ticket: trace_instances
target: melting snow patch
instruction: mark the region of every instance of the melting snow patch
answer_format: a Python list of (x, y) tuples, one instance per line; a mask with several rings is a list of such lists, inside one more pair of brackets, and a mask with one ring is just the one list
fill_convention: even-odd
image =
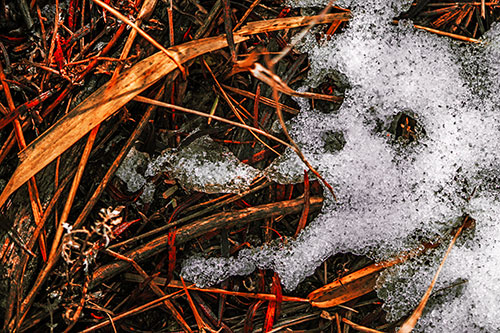
[[(445, 332), (468, 331), (500, 331), (500, 325), (500, 220), (499, 184), (500, 176), (499, 56), (500, 26), (495, 26), (487, 35), (488, 45), (466, 45), (414, 29), (405, 21), (394, 27), (388, 23), (410, 2), (373, 0), (359, 2), (345, 1), (337, 5), (351, 5), (353, 18), (345, 32), (319, 46), (312, 37), (302, 46), (302, 50), (308, 52), (311, 60), (310, 87), (316, 87), (330, 72), (341, 72), (347, 77), (350, 86), (340, 110), (327, 115), (313, 109), (302, 101), (302, 111), (291, 123), (290, 132), (309, 160), (335, 189), (339, 201), (327, 200), (321, 214), (289, 246), (277, 248), (269, 246), (262, 249), (241, 251), (237, 258), (204, 260), (199, 258), (188, 260), (183, 267), (183, 277), (202, 285), (213, 284), (235, 274), (246, 274), (256, 267), (272, 269), (278, 273), (286, 289), (292, 290), (330, 256), (336, 253), (349, 251), (370, 256), (375, 259), (386, 259), (400, 252), (419, 246), (416, 238), (429, 239), (447, 234), (466, 213), (476, 220), (475, 234), (455, 246), (445, 266), (436, 289), (457, 285), (454, 291), (442, 297), (436, 296), (423, 318), (418, 329)], [(419, 301), (430, 282), (443, 252), (436, 251), (435, 256), (412, 261), (388, 271), (380, 282), (380, 294), (386, 301), (386, 308), (394, 319), (407, 314)], [(282, 182), (299, 180), (304, 168), (293, 153), (287, 152), (267, 170), (272, 178)], [(417, 134), (406, 128), (399, 135), (391, 134), (391, 127), (402, 114), (410, 115), (422, 130)], [(341, 133), (343, 146), (330, 150), (325, 143), (327, 133)], [(325, 5), (326, 1), (304, 0), (293, 5)], [(412, 136), (413, 140), (401, 140), (402, 136)]]

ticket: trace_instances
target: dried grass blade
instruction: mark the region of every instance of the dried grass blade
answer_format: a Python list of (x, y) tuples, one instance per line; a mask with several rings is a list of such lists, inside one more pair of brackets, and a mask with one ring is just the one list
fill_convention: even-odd
[(272, 87), (275, 86), (277, 90), (288, 95), (299, 97), (309, 98), (314, 99), (319, 99), (334, 102), (340, 102), (344, 99), (338, 96), (313, 93), (305, 92), (298, 92), (292, 89), (278, 76), (273, 73), (259, 63), (255, 63), (248, 68), (252, 75)]
[(223, 8), (224, 26), (227, 40), (231, 55), (231, 59), (233, 63), (236, 61), (236, 52), (233, 33), (232, 23), (231, 12), (230, 1), (228, 0), (222, 0), (223, 4)]
[[(456, 34), (427, 27), (419, 25), (414, 25), (415, 28), (423, 30), (440, 35), (460, 40), (478, 44), (482, 43), (482, 41), (478, 39), (468, 37)], [(399, 20), (393, 20), (393, 23), (398, 24)]]
[(185, 68), (181, 65), (182, 61), (181, 60), (176, 53), (172, 53), (172, 52), (166, 49), (159, 43), (138, 26), (118, 11), (100, 0), (91, 0), (103, 8), (111, 12), (116, 17), (124, 22), (135, 30), (142, 36), (166, 55), (174, 62), (181, 71), (185, 77)]
[[(26, 182), (29, 178), (28, 189), (29, 197), (32, 209), (33, 217), (37, 226), (41, 224), (41, 216), (43, 215), (43, 211), (35, 178), (33, 174), (32, 177), (26, 178)], [(2, 64), (0, 62), (0, 83), (3, 89), (5, 97), (7, 100), (8, 106), (11, 112), (14, 112), (16, 108), (7, 82)], [(16, 118), (13, 122), (15, 136), (19, 149), (23, 149), (26, 147), (26, 143), (22, 126), (20, 120)], [(45, 233), (42, 233), (39, 237), (39, 247), (44, 263), (47, 259)]]
[[(158, 0), (147, 0), (143, 2), (143, 3), (135, 24), (138, 26), (142, 25), (143, 20), (148, 19), (152, 14)], [(123, 48), (119, 59), (123, 61), (128, 57), (131, 48), (134, 42), (138, 32), (134, 29), (132, 29)], [(115, 80), (119, 75), (125, 63), (119, 62), (112, 76), (112, 80)]]
[(328, 189), (332, 195), (335, 201), (336, 197), (333, 188), (314, 168), (305, 157), (305, 156), (295, 142), (291, 137), (288, 132), (283, 116), (280, 106), (278, 92), (278, 86), (285, 85), (278, 76), (268, 70), (258, 63), (254, 63), (256, 64), (251, 69), (251, 73), (258, 79), (262, 80), (273, 88), (273, 96), (275, 103), (276, 110), (280, 124), (282, 128), (283, 132), (291, 144), (293, 149), (303, 162), (314, 175), (319, 178)]
[(412, 331), (421, 315), (429, 298), (435, 284), (443, 267), (445, 262), (455, 243), (462, 231), (469, 221), (469, 216), (466, 216), (463, 223), (460, 227), (456, 232), (447, 249), (430, 285), (429, 286), (421, 301), (410, 317), (405, 321), (397, 333), (408, 333)]
[(73, 203), (76, 193), (81, 181), (85, 167), (87, 163), (89, 157), (100, 126), (101, 125), (97, 125), (90, 133), (79, 164), (69, 193), (64, 207), (63, 212), (60, 218), (53, 241), (51, 249), (49, 256), (49, 260), (56, 260), (55, 255), (59, 246), (59, 243), (62, 237), (64, 229), (63, 225), (67, 222)]
[(284, 141), (262, 130), (243, 124), (225, 119), (225, 118), (214, 115), (212, 115), (194, 110), (189, 109), (172, 104), (159, 101), (147, 98), (140, 96), (138, 96), (133, 99), (139, 102), (148, 103), (154, 105), (172, 109), (208, 118), (246, 129), (262, 135), (270, 139), (272, 139), (280, 143), (293, 149), (291, 145)]
[(244, 324), (244, 332), (246, 333), (253, 332), (253, 324), (255, 320), (255, 316), (258, 310), (263, 303), (263, 301), (259, 300), (251, 305), (247, 313)]
[(394, 259), (373, 264), (352, 273), (336, 280), (310, 293), (307, 297), (311, 302), (312, 307), (325, 308), (338, 305), (373, 291), (376, 279), (381, 271), (387, 268), (403, 262), (426, 251), (427, 247), (423, 246), (403, 254)]
[[(106, 83), (66, 115), (18, 154), (22, 162), (17, 168), (0, 196), (0, 207), (4, 204), (9, 196), (17, 189), (92, 129), (110, 116), (140, 93), (149, 87), (170, 72), (177, 68), (176, 64), (161, 51), (136, 64), (115, 81)], [(181, 62), (185, 62), (198, 56), (228, 46), (225, 37), (213, 37), (194, 41), (170, 48), (170, 52), (177, 54)], [(235, 35), (235, 42), (241, 42), (247, 38)]]
[(274, 323), (280, 314), (280, 310), (282, 299), (282, 290), (280, 280), (278, 274), (274, 272), (272, 287), (272, 291), (276, 296), (276, 301), (271, 301), (269, 302), (265, 317), (263, 331), (268, 332), (272, 330)]
[[(256, 99), (256, 94), (240, 89), (222, 84), (222, 88), (223, 87), (228, 90), (238, 94), (249, 98)], [(299, 113), (299, 110), (296, 109), (289, 106), (285, 104), (280, 103), (280, 108), (281, 106), (282, 110), (288, 113), (295, 115)], [(275, 102), (273, 100), (260, 95), (258, 97), (258, 101), (266, 105), (274, 107), (275, 106)]]
[(309, 200), (310, 202), (310, 184), (308, 175), (307, 170), (304, 170), (304, 208), (297, 227), (294, 237), (298, 237), (297, 236), (302, 229), (304, 229), (306, 224), (309, 213), (310, 205)]
[(126, 318), (130, 316), (139, 314), (157, 306), (164, 301), (177, 295), (183, 293), (183, 289), (178, 291), (164, 296), (132, 309), (100, 323), (81, 331), (81, 333), (93, 332), (101, 328), (105, 327), (109, 324), (116, 321)]
[[(197, 291), (225, 295), (229, 296), (242, 297), (254, 299), (258, 299), (262, 301), (277, 301), (277, 294), (271, 294), (255, 293), (232, 291), (223, 289), (215, 288), (200, 288), (192, 285), (187, 287), (187, 289)], [(281, 295), (281, 301), (290, 302), (296, 302), (307, 303), (310, 301), (307, 299), (297, 297)], [(168, 285), (169, 288), (183, 288), (182, 283), (173, 279)]]
[(249, 22), (235, 33), (241, 35), (248, 35), (272, 31), (295, 28), (308, 25), (312, 22), (319, 24), (331, 23), (334, 21), (348, 21), (351, 17), (351, 13), (348, 12), (344, 13), (335, 13), (323, 15), (294, 17), (280, 18), (262, 21)]
[(240, 20), (237, 24), (233, 29), (233, 31), (237, 30), (243, 23), (248, 17), (252, 12), (257, 5), (262, 1), (260, 0), (254, 0), (253, 2), (248, 8)]
[(200, 315), (191, 297), (184, 281), (182, 277), (180, 277), (183, 287), (184, 292), (187, 297), (188, 301), (188, 303), (192, 311), (196, 321), (198, 327), (200, 332), (204, 332), (206, 330), (204, 329), (209, 329), (211, 331), (208, 326), (203, 320)]

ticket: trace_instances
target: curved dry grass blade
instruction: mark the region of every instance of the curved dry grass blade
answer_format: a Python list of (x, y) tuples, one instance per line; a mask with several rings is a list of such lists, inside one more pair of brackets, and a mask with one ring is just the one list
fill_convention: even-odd
[[(296, 143), (291, 137), (288, 132), (279, 103), (278, 88), (277, 89), (278, 84), (274, 80), (270, 80), (270, 82), (263, 81), (269, 84), (273, 89), (273, 97), (275, 101), (275, 106), (279, 121), (283, 131), (285, 135), (292, 145), (293, 149), (303, 162), (314, 175), (320, 179), (323, 183), (329, 190), (336, 201), (336, 197), (333, 188), (314, 168), (309, 162)], [(254, 74), (254, 69), (251, 72), (256, 78), (260, 78)], [(264, 67), (257, 63), (254, 65), (259, 65), (261, 67), (265, 69)], [(257, 69), (257, 66), (253, 67)]]
[(338, 279), (333, 282), (326, 285), (313, 291), (307, 297), (311, 302), (312, 307), (325, 308), (336, 306), (366, 294), (373, 291), (374, 286), (380, 272), (386, 268), (390, 267), (403, 262), (415, 256), (422, 254), (428, 249), (425, 245), (414, 250), (405, 253), (394, 259), (373, 264)]
[(466, 216), (462, 224), (455, 234), (449, 245), (447, 250), (436, 272), (432, 281), (423, 297), (421, 301), (410, 317), (405, 321), (397, 333), (408, 333), (412, 331), (416, 324), (418, 320), (421, 316), (423, 311), (441, 271), (447, 258), (457, 239), (466, 225), (468, 224), (470, 217)]
[(321, 24), (330, 23), (334, 21), (347, 21), (351, 18), (351, 14), (349, 12), (337, 13), (322, 15), (281, 18), (259, 21), (249, 22), (234, 34), (249, 35), (266, 32), (280, 30), (295, 28), (309, 25), (312, 21), (316, 24)]
[[(113, 114), (129, 101), (170, 72), (177, 68), (175, 62), (166, 56), (162, 51), (143, 60), (135, 65), (116, 80), (106, 83), (41, 135), (20, 153), (21, 162), (4, 189), (0, 196), (0, 207), (4, 204), (9, 196), (29, 179), (50, 163), (72, 145), (97, 125)], [(234, 34), (235, 44), (247, 39), (245, 35), (298, 27), (309, 24), (312, 20), (316, 20), (316, 16), (310, 17), (295, 17), (253, 22), (247, 25)], [(179, 62), (183, 63), (198, 56), (227, 46), (226, 36), (219, 36), (192, 41), (169, 49), (170, 54), (174, 53), (178, 56)], [(349, 20), (349, 14), (343, 13), (326, 15), (315, 23), (330, 23), (336, 20)]]
[(312, 292), (307, 298), (311, 300), (311, 305), (318, 308), (329, 308), (346, 302), (364, 295), (372, 291), (375, 286), (379, 274), (385, 267), (374, 264), (344, 277), (340, 278), (329, 284)]
[(334, 102), (340, 102), (344, 99), (338, 96), (321, 94), (306, 92), (299, 92), (292, 89), (276, 75), (271, 71), (263, 66), (259, 63), (253, 63), (251, 66), (247, 67), (253, 76), (267, 84), (272, 87), (275, 86), (277, 90), (288, 95), (313, 99), (319, 99)]
[[(159, 52), (141, 61), (125, 72), (117, 80), (107, 82), (71, 111), (57, 122), (22, 151), (18, 154), (22, 162), (12, 176), (0, 197), (0, 207), (4, 204), (9, 196), (29, 179), (46, 166), (96, 126), (113, 114), (133, 98), (169, 73), (177, 68), (176, 64), (162, 52)], [(228, 46), (225, 37), (213, 37), (194, 41), (170, 48), (170, 52), (177, 54), (181, 62), (185, 62), (198, 56)], [(235, 35), (235, 42), (241, 42), (247, 38)]]
[(297, 154), (312, 173), (321, 180), (331, 193), (335, 201), (336, 197), (332, 187), (313, 167), (307, 160), (298, 146), (289, 134), (284, 121), (278, 96), (278, 91), (294, 96), (307, 97), (313, 97), (333, 101), (340, 101), (343, 99), (336, 96), (332, 96), (308, 93), (299, 93), (290, 88), (276, 75), (260, 64), (252, 61), (252, 56), (241, 62), (239, 67), (249, 70), (254, 77), (264, 82), (273, 88), (273, 93), (274, 103), (280, 124), (285, 135), (292, 145), (289, 145)]
[[(276, 301), (277, 299), (276, 294), (255, 293), (249, 292), (243, 292), (233, 291), (217, 288), (201, 288), (194, 285), (187, 286), (187, 289), (195, 291), (225, 295), (229, 296), (242, 297), (253, 299), (258, 299), (264, 301)], [(289, 296), (282, 295), (282, 301), (286, 302), (290, 302), (309, 303), (309, 300), (304, 298)], [(169, 288), (183, 288), (183, 287), (180, 281), (172, 280), (168, 285)]]

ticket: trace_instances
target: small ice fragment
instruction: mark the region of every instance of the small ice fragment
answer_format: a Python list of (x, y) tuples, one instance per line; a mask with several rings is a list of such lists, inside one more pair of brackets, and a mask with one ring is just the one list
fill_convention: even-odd
[(136, 192), (142, 189), (144, 190), (140, 198), (147, 203), (151, 202), (153, 198), (155, 190), (153, 184), (150, 184), (143, 175), (144, 171), (149, 163), (149, 156), (147, 153), (141, 152), (132, 147), (116, 172), (115, 175), (123, 181), (127, 186), (127, 190), (131, 192)]
[(237, 157), (227, 148), (215, 142), (208, 136), (203, 136), (193, 141), (187, 146), (180, 149), (167, 149), (155, 160), (148, 166), (147, 175), (151, 175), (163, 169), (169, 172), (171, 176), (178, 180), (179, 184), (186, 189), (208, 193), (238, 193), (248, 189), (253, 179), (261, 175), (260, 171), (239, 161)]

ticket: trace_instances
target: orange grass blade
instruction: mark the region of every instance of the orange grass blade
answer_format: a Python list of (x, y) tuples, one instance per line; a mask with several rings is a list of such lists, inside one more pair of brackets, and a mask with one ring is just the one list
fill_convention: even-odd
[[(0, 195), (0, 207), (4, 204), (10, 195), (29, 179), (50, 163), (97, 125), (113, 114), (124, 105), (153, 84), (178, 67), (175, 62), (168, 57), (161, 51), (136, 64), (118, 78), (105, 84), (67, 114), (41, 135), (20, 153), (21, 163), (16, 170)], [(253, 22), (247, 25), (234, 34), (235, 43), (239, 43), (247, 39), (245, 35), (298, 27), (308, 24), (318, 18), (313, 17), (295, 17)], [(226, 47), (227, 43), (225, 36), (217, 36), (188, 42), (178, 46), (171, 47), (168, 51), (179, 59), (179, 63), (183, 63), (203, 54)], [(342, 13), (325, 15), (320, 20), (314, 21), (318, 24), (331, 22), (335, 20), (349, 20), (349, 14)]]
[(404, 254), (394, 259), (373, 264), (345, 276), (310, 293), (307, 297), (311, 302), (312, 306), (320, 308), (326, 308), (338, 305), (366, 294), (373, 291), (376, 280), (380, 272), (386, 268), (396, 265), (424, 252), (427, 248), (424, 246)]
[(304, 170), (304, 208), (295, 233), (294, 237), (298, 237), (297, 236), (301, 230), (305, 228), (310, 208), (310, 184), (308, 175), (307, 170)]
[[(161, 51), (136, 64), (114, 81), (105, 84), (58, 121), (23, 150), (19, 154), (21, 162), (0, 196), (0, 206), (2, 206), (13, 192), (87, 133), (122, 107), (136, 96), (169, 73), (177, 68), (176, 64)], [(177, 53), (181, 62), (185, 62), (198, 56), (228, 46), (224, 37), (215, 37), (190, 42), (170, 48), (170, 52)], [(235, 42), (241, 42), (247, 38), (235, 36)]]
[(264, 332), (268, 332), (272, 330), (275, 321), (277, 317), (279, 317), (280, 310), (282, 299), (282, 290), (280, 280), (278, 274), (274, 272), (272, 287), (272, 291), (276, 296), (276, 301), (270, 301), (266, 312), (263, 330)]
[(183, 287), (185, 294), (187, 297), (189, 305), (192, 311), (196, 321), (198, 327), (200, 332), (203, 332), (207, 327), (200, 315), (189, 293), (185, 283), (182, 277), (180, 277)]
[(342, 13), (337, 13), (321, 15), (280, 18), (261, 21), (249, 22), (235, 33), (236, 34), (246, 35), (279, 30), (294, 28), (308, 25), (312, 23), (317, 24), (321, 24), (330, 23), (334, 21), (348, 21), (351, 17), (350, 12), (346, 12)]
[(177, 54), (170, 51), (165, 48), (154, 39), (138, 26), (118, 11), (100, 0), (91, 0), (105, 9), (111, 12), (116, 17), (124, 22), (135, 30), (142, 36), (152, 44), (160, 50), (175, 63), (185, 77), (185, 68), (181, 65), (182, 61)]
[[(227, 295), (232, 296), (243, 297), (257, 299), (264, 301), (276, 301), (278, 297), (274, 294), (253, 293), (230, 291), (224, 289), (214, 288), (200, 288), (193, 285), (187, 287), (187, 289), (197, 291), (212, 293)], [(304, 298), (289, 296), (282, 295), (282, 301), (289, 302), (294, 302), (309, 303), (309, 300)], [(182, 284), (179, 281), (173, 280), (168, 285), (169, 288), (183, 288)]]
[[(443, 31), (423, 26), (419, 25), (414, 25), (415, 28), (423, 30), (440, 35), (445, 36), (459, 40), (480, 44), (482, 41), (478, 39), (468, 37)], [(399, 20), (394, 20), (393, 23), (398, 24)]]
[(260, 300), (251, 305), (247, 313), (244, 324), (244, 332), (246, 333), (253, 332), (253, 328), (254, 318), (257, 312), (260, 307), (264, 302)]
[(467, 225), (469, 221), (469, 216), (466, 216), (462, 224), (455, 234), (449, 245), (447, 250), (436, 272), (432, 281), (423, 297), (421, 301), (410, 317), (405, 321), (397, 333), (408, 333), (412, 331), (416, 324), (418, 320), (421, 316), (423, 311), (441, 271), (447, 258), (457, 239), (463, 230)]

